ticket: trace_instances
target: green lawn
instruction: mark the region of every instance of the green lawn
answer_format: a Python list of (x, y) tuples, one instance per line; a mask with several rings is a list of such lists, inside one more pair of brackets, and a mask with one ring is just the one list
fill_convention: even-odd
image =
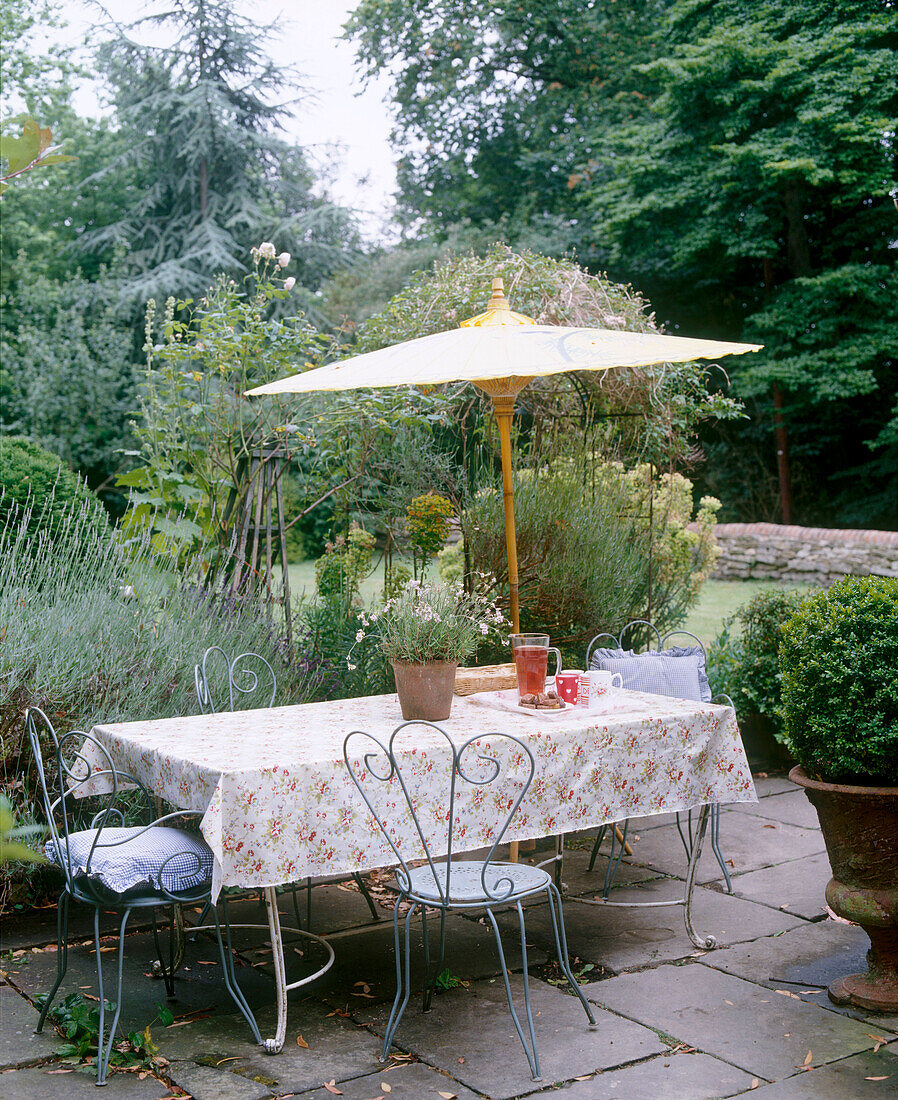
[[(683, 628), (698, 636), (705, 644), (710, 643), (719, 631), (725, 619), (760, 591), (781, 586), (777, 581), (729, 581), (709, 580), (703, 586), (698, 603), (689, 614)], [(291, 564), (289, 568), (291, 591), (295, 599), (305, 592), (307, 597), (312, 597), (315, 589), (314, 561)], [(366, 604), (370, 604), (379, 596), (383, 586), (382, 567), (362, 583), (361, 592)], [(785, 587), (804, 587), (797, 585), (789, 585)]]
[(805, 585), (784, 585), (775, 581), (732, 581), (710, 580), (704, 584), (697, 604), (688, 615), (683, 628), (693, 633), (706, 644), (710, 643), (722, 627), (724, 620), (758, 593), (773, 588), (805, 588)]

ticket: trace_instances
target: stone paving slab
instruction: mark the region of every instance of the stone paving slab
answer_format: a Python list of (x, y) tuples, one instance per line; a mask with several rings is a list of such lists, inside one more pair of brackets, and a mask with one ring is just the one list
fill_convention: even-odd
[[(394, 1044), (452, 1075), (468, 1087), (495, 1100), (509, 1100), (585, 1074), (635, 1061), (663, 1051), (665, 1047), (653, 1031), (607, 1012), (597, 1012), (597, 1030), (591, 1031), (579, 1000), (546, 983), (531, 979), (531, 997), (543, 1080), (534, 1083), (510, 1015), (502, 980), (475, 982), (466, 989), (453, 990), (434, 999), (432, 1011), (424, 1013), (410, 1003), (395, 1035)], [(388, 1014), (387, 1006), (382, 1006), (361, 1017), (382, 1033)], [(523, 991), (520, 977), (512, 977), (512, 994), (523, 1021)]]
[(750, 1090), (753, 1078), (748, 1074), (715, 1058), (699, 1053), (681, 1053), (675, 1054), (663, 1054), (637, 1064), (603, 1072), (584, 1082), (575, 1082), (563, 1090), (550, 1096), (559, 1100), (719, 1100)]
[(698, 1049), (721, 1058), (760, 1079), (763, 1084), (800, 1072), (810, 1051), (810, 1066), (819, 1066), (872, 1048), (875, 1044), (868, 1025), (828, 1011), (798, 999), (777, 995), (769, 989), (696, 963), (688, 963), (625, 975), (585, 987), (588, 998), (631, 1019), (661, 1030)]
[(767, 773), (753, 775), (754, 783), (757, 796), (761, 799), (785, 793), (792, 793), (796, 792), (796, 786), (788, 778), (787, 774), (775, 774)]
[(888, 1097), (898, 1095), (898, 1046), (892, 1045), (881, 1049), (875, 1055), (871, 1052), (859, 1054), (812, 1071), (799, 1073), (785, 1080), (764, 1086), (750, 1094), (762, 1100), (884, 1100)]
[[(597, 907), (566, 899), (563, 908), (569, 955), (616, 972), (634, 967), (683, 958), (696, 951), (686, 932), (683, 906), (652, 908)], [(710, 889), (696, 888), (693, 897), (693, 920), (699, 933), (715, 935), (721, 943), (732, 943), (760, 936), (770, 936), (801, 923), (800, 918)], [(663, 880), (648, 885), (615, 891), (611, 900), (637, 902), (665, 900), (682, 896), (684, 885), (681, 881)], [(551, 918), (546, 905), (527, 910), (526, 925), (528, 943), (554, 955)], [(504, 913), (497, 918), (505, 940), (512, 942), (518, 935), (517, 915)]]
[[(57, 905), (53, 905), (35, 909), (17, 910), (4, 914), (0, 934), (0, 949), (4, 952), (55, 944), (57, 940)], [(69, 914), (69, 942), (93, 938), (93, 908), (72, 903)], [(131, 931), (150, 927), (151, 921), (147, 910), (135, 910), (128, 923)], [(113, 912), (101, 914), (101, 935), (108, 935), (117, 931), (120, 920)]]
[(744, 803), (736, 804), (724, 808), (724, 813), (748, 813), (805, 828), (819, 829), (819, 822), (816, 810), (807, 798), (803, 790), (793, 788), (792, 792), (761, 800), (757, 803)]
[(736, 895), (801, 917), (809, 921), (821, 920), (826, 916), (825, 889), (832, 875), (827, 855), (822, 853), (755, 871), (733, 876), (732, 883)]
[(38, 1013), (16, 990), (5, 984), (0, 984), (0, 1067), (27, 1065), (52, 1057), (55, 1049), (63, 1042), (50, 1021), (41, 1035), (35, 1035), (34, 1030), (38, 1020)]
[[(334, 939), (335, 963), (315, 989), (318, 994), (341, 1006), (348, 1002), (353, 1005), (393, 999), (396, 987), (393, 920), (386, 924), (368, 927), (349, 936)], [(473, 980), (499, 973), (498, 954), (492, 929), (476, 920), (450, 914), (446, 920), (446, 957), (444, 966), (460, 979)], [(423, 989), (423, 930), (420, 918), (414, 918), (410, 935), (412, 978), (412, 989)], [(510, 970), (521, 969), (522, 961), (519, 938), (503, 937), (506, 964)], [(436, 966), (439, 938), (439, 919), (434, 916), (428, 919), (432, 966)], [(532, 966), (547, 961), (547, 952), (538, 948), (528, 953), (528, 961)], [(290, 976), (294, 965), (289, 950), (286, 954), (288, 981), (295, 980)]]
[(98, 1095), (107, 1100), (157, 1100), (164, 1097), (174, 1097), (175, 1093), (150, 1076), (141, 1081), (136, 1073), (111, 1073), (103, 1093), (97, 1090), (95, 1070), (70, 1069), (57, 1063), (51, 1066), (9, 1071), (0, 1074), (0, 1100), (46, 1100), (63, 1096), (66, 1100), (97, 1100)]
[[(240, 1015), (218, 1016), (180, 1027), (164, 1029), (154, 1036), (162, 1054), (174, 1064), (187, 1062), (225, 1070), (249, 1082), (264, 1086), (277, 1095), (308, 1091), (331, 1079), (347, 1080), (366, 1075), (377, 1069), (382, 1041), (361, 1026), (335, 1013), (328, 1007), (292, 994), (289, 1001), (286, 1043), (281, 1054), (267, 1055), (255, 1042), (246, 1021)], [(257, 1018), (263, 1038), (274, 1034), (275, 1014), (273, 1008), (258, 1013)], [(301, 1035), (308, 1048), (299, 1046), (296, 1040)], [(180, 1073), (187, 1079), (186, 1067), (181, 1064)], [(213, 1093), (207, 1100), (217, 1100)], [(172, 1079), (180, 1083), (177, 1074)]]
[[(609, 860), (605, 854), (599, 854), (592, 872), (587, 870), (590, 854), (588, 850), (566, 850), (564, 855), (563, 878), (566, 892), (572, 895), (592, 894), (602, 886)], [(626, 886), (650, 880), (657, 877), (657, 873), (649, 869), (620, 863), (615, 880), (615, 886)], [(535, 895), (526, 901), (531, 904), (540, 904), (544, 899), (544, 895)], [(526, 860), (531, 864), (540, 862), (547, 857), (545, 853), (539, 853), (535, 858)], [(546, 869), (550, 874), (554, 870), (550, 864)], [(497, 906), (495, 912), (501, 908)]]
[[(820, 832), (770, 820), (753, 814), (721, 814), (720, 845), (731, 874), (738, 874), (824, 852), (825, 846)], [(624, 857), (627, 862), (656, 869), (667, 874), (684, 877), (687, 869), (686, 854), (675, 828), (646, 830), (634, 848), (633, 857)], [(723, 881), (723, 876), (706, 835), (697, 877), (697, 882)]]
[[(440, 1100), (439, 1092), (453, 1094), (460, 1100), (477, 1100), (477, 1095), (456, 1081), (421, 1063), (413, 1063), (386, 1072), (382, 1071), (347, 1082), (336, 1082), (346, 1100), (373, 1100), (384, 1095), (384, 1090), (380, 1087), (383, 1082), (389, 1086), (390, 1092), (386, 1094), (386, 1100)], [(332, 1100), (333, 1094), (323, 1087), (303, 1095), (305, 1100)]]
[(898, 1031), (898, 1015), (885, 1015), (833, 1004), (822, 990), (830, 981), (863, 968), (869, 941), (865, 933), (859, 927), (829, 920), (823, 922), (801, 925), (779, 937), (763, 938), (704, 955), (701, 960), (703, 965), (773, 988), (783, 988), (826, 1010), (870, 1022), (872, 1031), (885, 1028), (888, 1034)]
[(274, 1095), (271, 1087), (247, 1079), (229, 1071), (227, 1067), (201, 1066), (191, 1061), (178, 1061), (172, 1063), (166, 1072), (168, 1077), (195, 1100), (263, 1100)]
[[(123, 1007), (119, 1030), (142, 1029), (157, 1017), (158, 1005), (166, 1005), (176, 1016), (195, 1010), (233, 1011), (233, 1003), (224, 985), (217, 947), (213, 942), (200, 940), (195, 944), (189, 942), (186, 963), (176, 976), (174, 1001), (167, 1000), (163, 981), (151, 977), (150, 964), (155, 954), (152, 935), (141, 933), (126, 937)], [(49, 992), (56, 977), (57, 953), (55, 947), (27, 956), (25, 962), (13, 960), (8, 969), (10, 980), (30, 997)], [(97, 976), (93, 946), (79, 945), (69, 948), (67, 972), (54, 1003), (58, 1004), (71, 993), (77, 992), (88, 999), (97, 996)], [(237, 970), (239, 984), (251, 1006), (273, 1003), (274, 995), (273, 981), (252, 967), (240, 966)], [(102, 954), (106, 999), (115, 999), (115, 950)], [(104, 946), (115, 946), (111, 938)]]

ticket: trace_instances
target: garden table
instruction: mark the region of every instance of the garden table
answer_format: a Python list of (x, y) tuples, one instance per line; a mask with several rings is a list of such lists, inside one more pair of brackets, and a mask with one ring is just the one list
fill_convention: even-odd
[[(275, 887), (304, 878), (349, 873), (392, 865), (396, 860), (352, 782), (343, 759), (343, 740), (353, 729), (371, 733), (386, 742), (401, 718), (396, 694), (302, 705), (95, 726), (90, 733), (107, 749), (116, 767), (135, 776), (151, 791), (178, 808), (203, 811), (201, 829), (215, 856), (213, 899), (225, 885), (264, 889), (278, 992), (277, 1035), (264, 1044), (271, 1053), (282, 1048), (286, 1026), (286, 977)], [(458, 745), (479, 733), (487, 747), (491, 730), (519, 737), (532, 751), (537, 766), (534, 780), (504, 839), (521, 841), (595, 827), (626, 818), (702, 807), (687, 876), (686, 927), (696, 945), (714, 946), (713, 937), (699, 940), (691, 926), (688, 904), (704, 834), (709, 804), (756, 801), (752, 780), (732, 708), (625, 691), (614, 691), (595, 711), (573, 706), (561, 713), (520, 711), (500, 706), (491, 692), (454, 699), (451, 718), (439, 724)], [(445, 742), (423, 724), (414, 731), (414, 750), (399, 752), (423, 799), (443, 797), (447, 780)], [(490, 845), (503, 813), (480, 789), (467, 800), (458, 798), (454, 850), (464, 852)]]

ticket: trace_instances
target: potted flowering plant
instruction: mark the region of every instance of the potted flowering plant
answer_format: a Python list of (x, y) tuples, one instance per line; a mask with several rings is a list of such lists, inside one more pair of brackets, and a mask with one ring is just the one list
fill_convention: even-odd
[(398, 595), (386, 601), (381, 609), (361, 616), (362, 626), (356, 636), (357, 644), (373, 633), (391, 663), (404, 719), (443, 720), (449, 717), (457, 665), (472, 656), (481, 643), (510, 627), (496, 603), (480, 592), (467, 593), (460, 584), (424, 583), (411, 580)]
[(825, 898), (834, 912), (862, 926), (871, 940), (867, 972), (839, 978), (828, 987), (832, 1001), (878, 1011), (898, 1012), (898, 660), (898, 578), (849, 577), (810, 597), (783, 626), (780, 653), (783, 707), (791, 750), (800, 764), (789, 773), (816, 808), (833, 873)]

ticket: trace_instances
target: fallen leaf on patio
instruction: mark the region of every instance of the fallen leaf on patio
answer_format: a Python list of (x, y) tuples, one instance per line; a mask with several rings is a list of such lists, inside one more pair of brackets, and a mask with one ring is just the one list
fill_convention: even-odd
[(787, 1038), (791, 1037), (791, 1033), (784, 1033), (783, 1037), (786, 1038)]
[(466, 1058), (462, 1057), (457, 1058), (458, 1064), (463, 1064), (465, 1063), (465, 1059)]
[(776, 825), (774, 824), (764, 824), (764, 828), (776, 829)]
[(214, 966), (218, 965), (218, 961), (204, 960), (198, 960), (198, 965), (209, 965)]
[(339, 1095), (343, 1095), (343, 1092), (336, 1087), (335, 1079), (333, 1079), (329, 1082), (323, 1083), (323, 1087), (332, 1094)]
[(238, 1056), (230, 1056), (232, 1057), (227, 1057), (220, 1060), (215, 1063), (216, 1067), (233, 1060), (239, 1060)]
[(305, 1040), (301, 1034), (298, 1034), (296, 1038), (296, 1042), (298, 1046), (304, 1049), (309, 1049), (309, 1044)]
[(442, 1100), (457, 1100), (457, 1094), (449, 1092), (442, 1091), (438, 1091), (438, 1095), (444, 1099)]
[(573, 1078), (574, 1081), (584, 1081), (592, 1079), (593, 1075), (589, 1074), (590, 1075), (586, 1075)]
[(733, 1002), (729, 1000), (725, 999), (725, 1003), (732, 1006), (734, 1005), (734, 1002)]
[(752, 1078), (750, 1086), (751, 1090), (757, 1089), (760, 1085), (760, 1080), (757, 1078)]
[(809, 1050), (805, 1059), (802, 1065), (809, 1066), (813, 1059), (812, 1051)]
[(774, 992), (778, 994), (793, 998), (794, 999), (800, 999), (797, 994), (793, 993), (790, 991), (780, 989), (776, 989)]
[(392, 1086), (382, 1081), (380, 1084), (380, 1087), (384, 1093), (388, 1093), (392, 1091)]
[(57, 1069), (47, 1071), (47, 1075), (66, 1074), (74, 1072), (72, 1069)]
[(370, 992), (370, 985), (364, 981), (358, 981), (354, 983), (354, 987), (361, 987), (363, 992), (366, 993)]
[(870, 1076), (865, 1078), (865, 1080), (872, 1081), (880, 1081), (889, 1079), (889, 1075), (882, 1076)]
[(94, 1001), (98, 1003), (99, 999), (97, 996), (90, 994), (86, 993), (82, 995), (84, 999)]

